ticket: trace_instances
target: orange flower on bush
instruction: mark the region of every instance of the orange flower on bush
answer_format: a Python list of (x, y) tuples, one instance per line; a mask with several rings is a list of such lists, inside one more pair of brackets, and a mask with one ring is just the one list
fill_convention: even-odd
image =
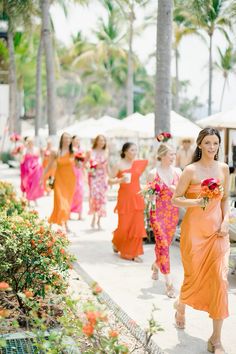
[(97, 320), (99, 317), (97, 312), (92, 311), (88, 311), (87, 313), (86, 311), (86, 315), (87, 319), (91, 325), (94, 325), (92, 326), (96, 325), (97, 321)]
[(3, 281), (4, 282), (0, 282), (0, 291), (7, 291), (11, 290), (11, 289), (8, 283), (7, 283)]
[(11, 313), (10, 310), (4, 309), (5, 308), (0, 308), (0, 318), (3, 317), (4, 318), (9, 317), (10, 313)]
[(92, 290), (93, 294), (96, 295), (97, 295), (102, 292), (102, 288), (96, 283), (94, 285), (93, 283)]
[(87, 324), (82, 327), (82, 331), (85, 335), (89, 336), (89, 337), (93, 335), (94, 331), (94, 326), (90, 323), (88, 324)]
[(34, 293), (31, 291), (26, 289), (25, 291), (24, 289), (24, 293), (27, 298), (33, 298), (34, 297)]
[(118, 336), (118, 332), (114, 330), (110, 330), (112, 331), (109, 331), (109, 336), (112, 338), (117, 338)]

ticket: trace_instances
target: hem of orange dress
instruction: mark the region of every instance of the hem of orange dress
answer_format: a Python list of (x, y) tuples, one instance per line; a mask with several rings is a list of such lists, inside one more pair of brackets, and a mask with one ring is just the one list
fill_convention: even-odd
[[(134, 260), (134, 258), (138, 257), (144, 254), (144, 252), (131, 256), (125, 256), (121, 254), (120, 253), (120, 258), (124, 259), (125, 260), (130, 260), (130, 261)], [(119, 253), (119, 250), (118, 251)]]
[(203, 311), (208, 313), (210, 318), (214, 320), (223, 320), (227, 318), (228, 317), (229, 317), (228, 311), (224, 316), (216, 316), (212, 315), (209, 313), (209, 309), (206, 307), (202, 308), (204, 307), (197, 306), (193, 304), (188, 302), (189, 301), (185, 301), (180, 298), (181, 303), (182, 303), (191, 307), (196, 310)]

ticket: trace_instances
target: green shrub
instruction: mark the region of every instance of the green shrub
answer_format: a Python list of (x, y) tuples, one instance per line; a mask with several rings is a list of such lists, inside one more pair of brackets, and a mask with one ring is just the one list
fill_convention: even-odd
[(5, 152), (1, 152), (0, 155), (0, 160), (4, 163), (8, 163), (9, 160), (14, 160), (14, 158), (10, 152), (11, 151), (3, 151)]
[(27, 203), (27, 201), (22, 198), (18, 198), (15, 192), (13, 185), (9, 183), (4, 181), (0, 181), (0, 211), (4, 210), (6, 211), (8, 216), (13, 214), (15, 213), (20, 214), (25, 210)]
[(65, 236), (61, 231), (53, 231), (47, 223), (38, 218), (37, 212), (34, 211), (30, 212), (24, 212), (20, 215), (13, 215), (9, 217), (6, 212), (0, 213), (0, 282), (6, 282), (12, 289), (11, 294), (17, 302), (19, 309), (27, 313), (29, 306), (24, 303), (23, 298), (35, 298), (38, 296), (44, 298), (49, 287), (55, 293), (61, 293), (67, 288), (66, 281), (68, 275), (68, 271), (71, 266), (72, 258), (65, 249), (68, 245), (68, 241)]

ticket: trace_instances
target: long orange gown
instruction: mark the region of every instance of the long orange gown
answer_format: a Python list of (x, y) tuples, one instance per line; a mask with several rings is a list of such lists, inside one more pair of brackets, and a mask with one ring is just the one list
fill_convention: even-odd
[(115, 208), (115, 212), (118, 212), (118, 227), (114, 232), (112, 242), (116, 249), (120, 252), (120, 256), (125, 259), (132, 259), (143, 254), (143, 239), (146, 235), (144, 223), (144, 198), (139, 194), (140, 188), (139, 179), (146, 167), (148, 162), (147, 160), (135, 160), (131, 168), (119, 172), (117, 177), (121, 177), (123, 173), (130, 172), (131, 174), (131, 183), (122, 183), (119, 187), (117, 204)]
[[(48, 187), (47, 182), (49, 178), (49, 177), (53, 177), (55, 176), (56, 164), (53, 164), (53, 165), (45, 175), (44, 178), (44, 189), (46, 192), (50, 192), (51, 190), (49, 186)], [(44, 150), (43, 153), (43, 160), (42, 164), (44, 169), (47, 167), (50, 160), (51, 151), (49, 150)]]
[[(228, 317), (228, 296), (227, 292), (228, 284), (227, 280), (229, 249), (229, 241), (228, 237), (217, 237), (216, 233), (220, 228), (222, 221), (221, 198), (217, 199), (213, 199), (207, 206), (205, 210), (199, 207), (188, 208), (182, 223), (181, 230), (181, 239), (180, 244), (182, 260), (184, 268), (184, 281), (181, 290), (180, 301), (196, 309), (208, 312), (211, 319), (223, 319)], [(198, 198), (201, 190), (200, 184), (191, 184), (186, 193), (186, 198)]]
[(57, 158), (57, 163), (55, 175), (54, 192), (54, 206), (53, 211), (49, 219), (49, 222), (61, 225), (69, 219), (71, 206), (76, 184), (76, 177), (74, 171), (74, 160), (73, 155), (68, 153), (64, 155)]

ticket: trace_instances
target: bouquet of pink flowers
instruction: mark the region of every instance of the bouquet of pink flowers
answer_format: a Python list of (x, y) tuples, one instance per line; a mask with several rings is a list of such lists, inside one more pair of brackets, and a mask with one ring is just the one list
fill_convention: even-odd
[(158, 142), (166, 142), (173, 137), (172, 136), (169, 132), (163, 132), (159, 134), (158, 134), (156, 138)]
[(18, 145), (20, 146), (16, 146), (11, 152), (12, 155), (15, 156), (22, 153), (24, 149), (24, 145)]
[(96, 173), (96, 171), (98, 163), (94, 160), (91, 159), (89, 162), (89, 170), (88, 172), (91, 177), (95, 177)]
[(201, 181), (201, 194), (200, 194), (203, 198), (204, 202), (204, 206), (202, 208), (204, 211), (210, 199), (215, 199), (219, 198), (222, 195), (224, 191), (223, 187), (220, 182), (219, 179), (213, 178), (209, 178)]
[(86, 161), (85, 160), (85, 156), (83, 152), (77, 152), (74, 156), (75, 160), (82, 162)]
[(12, 133), (10, 136), (10, 140), (13, 142), (16, 142), (21, 140), (21, 136), (20, 135), (16, 133)]
[(161, 191), (161, 188), (160, 183), (159, 183), (154, 179), (153, 181), (146, 184), (144, 188), (140, 191), (140, 194), (142, 194), (147, 204), (151, 203), (151, 210), (155, 210), (156, 206), (156, 203), (153, 197), (154, 196), (159, 196)]

